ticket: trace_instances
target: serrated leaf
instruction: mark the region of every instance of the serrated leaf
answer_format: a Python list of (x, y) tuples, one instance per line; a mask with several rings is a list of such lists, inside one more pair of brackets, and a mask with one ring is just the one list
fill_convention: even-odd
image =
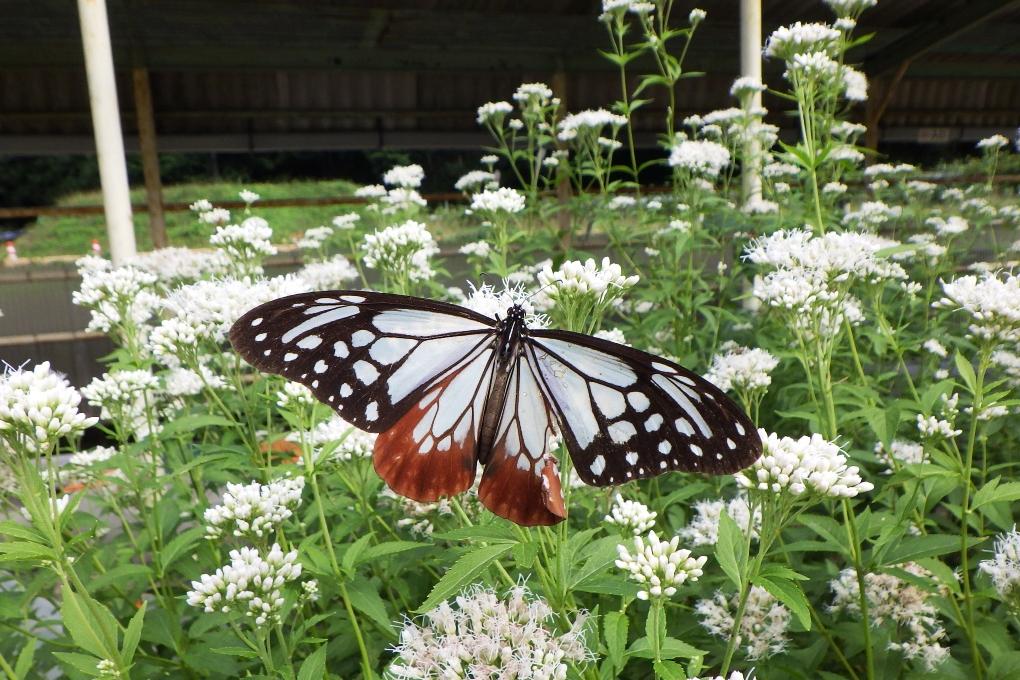
[(373, 546), (368, 547), (357, 559), (355, 563), (356, 566), (372, 562), (380, 558), (412, 550), (431, 547), (429, 544), (410, 541), (390, 541)]
[(64, 626), (78, 647), (102, 659), (116, 659), (117, 650), (109, 646), (117, 643), (118, 625), (105, 606), (85, 595), (78, 594), (66, 587), (62, 593), (61, 618)]
[(905, 537), (899, 544), (890, 548), (884, 556), (883, 563), (891, 565), (913, 561), (925, 557), (931, 557), (951, 552), (960, 548), (960, 537), (956, 535), (944, 534), (928, 534), (930, 535)]
[(503, 524), (491, 524), (487, 525), (478, 525), (471, 527), (463, 527), (433, 535), (433, 539), (453, 541), (484, 541), (489, 543), (506, 542), (518, 542), (518, 539), (509, 525)]
[(785, 566), (776, 564), (769, 564), (763, 566), (758, 575), (770, 578), (775, 577), (793, 581), (806, 581), (810, 578)]
[(441, 602), (458, 592), (486, 569), (493, 562), (509, 552), (512, 546), (508, 543), (484, 546), (462, 556), (453, 564), (431, 590), (427, 598), (417, 609), (416, 613), (424, 613), (434, 608)]
[(954, 363), (957, 371), (967, 387), (969, 393), (974, 395), (976, 383), (976, 376), (972, 365), (969, 360), (965, 359), (961, 353), (957, 352), (954, 356)]
[(345, 573), (352, 574), (354, 569), (355, 562), (365, 550), (374, 536), (371, 534), (366, 534), (358, 539), (347, 547), (341, 558), (340, 566)]
[(34, 662), (36, 647), (36, 641), (33, 639), (28, 639), (26, 643), (19, 653), (14, 668), (15, 674), (18, 680), (26, 680)]
[(17, 523), (9, 520), (0, 521), (0, 536), (5, 536), (33, 543), (46, 543), (46, 539), (32, 527)]
[(326, 658), (327, 648), (326, 644), (322, 644), (310, 655), (303, 661), (297, 675), (297, 680), (319, 680), (326, 677)]
[[(706, 655), (707, 652), (675, 638), (668, 637), (663, 640), (661, 651), (661, 656), (666, 659), (681, 658), (692, 658)], [(654, 657), (647, 637), (642, 637), (634, 642), (628, 651), (629, 655), (636, 657), (649, 659)]]
[(99, 673), (98, 666), (100, 659), (86, 654), (62, 652), (53, 652), (54, 656), (63, 663), (90, 677), (98, 677)]
[(803, 627), (807, 630), (811, 630), (811, 623), (810, 606), (801, 587), (795, 582), (777, 577), (764, 577), (759, 575), (751, 581), (760, 586), (775, 597), (791, 611), (798, 619)]
[(971, 509), (976, 509), (983, 505), (996, 502), (1020, 500), (1020, 482), (1008, 482), (1004, 484), (999, 484), (999, 478), (995, 478), (990, 482), (981, 487), (974, 495), (973, 500), (971, 505)]
[(193, 527), (177, 535), (166, 544), (160, 554), (160, 560), (159, 564), (162, 574), (166, 574), (167, 570), (171, 567), (176, 560), (191, 550), (194, 545), (200, 541), (205, 534), (205, 530), (201, 527)]
[(616, 611), (605, 614), (603, 623), (604, 633), (609, 658), (618, 674), (623, 668), (625, 664), (625, 656), (629, 625), (629, 620), (625, 613)]
[(388, 633), (393, 634), (391, 619), (386, 610), (385, 602), (374, 588), (365, 579), (347, 584), (347, 589), (351, 605), (360, 612), (366, 615)]
[(51, 560), (55, 559), (55, 554), (49, 547), (35, 543), (24, 541), (17, 541), (15, 542), (0, 542), (0, 562), (9, 562), (43, 560)]
[(139, 564), (128, 563), (119, 565), (109, 570), (105, 573), (90, 579), (87, 585), (91, 592), (94, 593), (106, 587), (113, 585), (123, 586), (125, 581), (135, 578), (146, 578), (151, 574), (151, 570), (148, 566)]
[(126, 666), (131, 664), (140, 639), (143, 626), (147, 603), (143, 601), (141, 606), (130, 621), (124, 632), (121, 654), (122, 661)]
[(663, 678), (666, 680), (686, 680), (686, 675), (681, 665), (675, 661), (667, 660), (653, 661), (653, 668), (657, 678)]
[(226, 646), (222, 647), (214, 647), (209, 650), (215, 653), (228, 656), (232, 656), (251, 659), (258, 658), (258, 654), (252, 650), (245, 647), (235, 646)]
[(596, 577), (574, 586), (574, 590), (595, 594), (610, 595), (628, 598), (635, 598), (640, 589), (636, 584), (622, 577), (616, 576), (605, 576), (601, 577)]
[(538, 554), (538, 547), (537, 543), (531, 542), (522, 542), (513, 545), (512, 550), (513, 557), (518, 567), (524, 569), (529, 569), (533, 566)]

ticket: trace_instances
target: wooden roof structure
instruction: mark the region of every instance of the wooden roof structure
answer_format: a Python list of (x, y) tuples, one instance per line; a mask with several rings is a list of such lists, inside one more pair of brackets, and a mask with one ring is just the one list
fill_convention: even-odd
[[(139, 70), (146, 72), (160, 151), (237, 151), (390, 148), (468, 148), (486, 143), (473, 118), (476, 107), (487, 100), (507, 99), (519, 82), (559, 78), (569, 110), (609, 105), (617, 96), (618, 77), (596, 51), (608, 47), (598, 0), (426, 0), (421, 2), (301, 0), (106, 0), (128, 150), (137, 148), (136, 90)], [(875, 38), (852, 54), (872, 81), (872, 100), (859, 117), (875, 125), (882, 140), (921, 142), (972, 141), (994, 132), (1013, 131), (1020, 121), (1020, 0), (884, 0), (863, 15), (859, 32), (875, 32)], [(68, 0), (0, 0), (0, 154), (92, 153), (94, 148), (77, 11)], [(738, 3), (710, 3), (687, 62), (689, 69), (707, 71), (706, 77), (684, 81), (679, 96), (684, 112), (703, 112), (730, 105), (727, 86), (738, 74)], [(763, 0), (764, 34), (790, 21), (830, 20), (832, 15), (820, 0)], [(635, 123), (639, 139), (652, 144), (661, 117), (650, 108)], [(779, 84), (780, 64), (765, 62), (766, 81)], [(696, 2), (680, 0), (675, 13), (684, 17)], [(766, 97), (766, 107), (779, 111), (785, 104)]]

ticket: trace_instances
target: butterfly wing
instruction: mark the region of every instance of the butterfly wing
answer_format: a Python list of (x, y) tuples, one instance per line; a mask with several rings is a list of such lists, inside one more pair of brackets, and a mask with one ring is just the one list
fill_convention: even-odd
[(424, 394), (427, 388), (463, 362), (464, 358), (491, 344), (496, 336), (492, 320), (459, 306), (411, 297), (363, 291), (322, 291), (283, 297), (249, 310), (231, 327), (230, 340), (235, 349), (256, 368), (302, 383), (346, 420), (362, 430), (379, 433), (390, 429)]
[(480, 501), (493, 513), (524, 526), (555, 524), (566, 517), (555, 458), (549, 454), (549, 442), (554, 434), (554, 414), (540, 387), (532, 366), (522, 359), (512, 365), (505, 398), (490, 452), (483, 452), (485, 466), (478, 492)]
[(260, 370), (275, 373), (306, 385), (320, 401), (329, 405), (347, 421), (364, 430), (379, 433), (372, 458), (377, 472), (396, 493), (424, 502), (460, 493), (472, 486), (476, 471), (478, 431), (492, 373), (496, 335), (492, 320), (464, 308), (418, 298), (362, 291), (327, 291), (289, 296), (258, 306), (241, 317), (230, 330), (231, 343), (246, 360)]
[(751, 464), (761, 455), (762, 445), (756, 428), (747, 416), (718, 388), (669, 360), (601, 339), (566, 331), (542, 330), (529, 332), (524, 355), (557, 413), (560, 429), (579, 476), (589, 485), (604, 486), (653, 476), (672, 470), (718, 474), (733, 473)]

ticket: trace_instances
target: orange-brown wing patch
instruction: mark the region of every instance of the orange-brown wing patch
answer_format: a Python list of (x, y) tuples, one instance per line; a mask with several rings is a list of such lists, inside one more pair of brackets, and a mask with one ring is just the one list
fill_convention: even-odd
[(562, 521), (566, 516), (555, 459), (548, 452), (549, 442), (554, 433), (551, 412), (532, 372), (525, 362), (519, 362), (510, 380), (507, 398), (497, 431), (497, 439), (487, 460), (479, 488), (479, 499), (493, 513), (523, 526), (552, 525)]
[(378, 436), (374, 449), (373, 461), (376, 471), (394, 492), (420, 502), (433, 502), (444, 496), (452, 496), (468, 490), (474, 481), (477, 464), (478, 432), (492, 374), (492, 351), (487, 349), (473, 354), (459, 366), (426, 390), (423, 398), (409, 409), (391, 428)]

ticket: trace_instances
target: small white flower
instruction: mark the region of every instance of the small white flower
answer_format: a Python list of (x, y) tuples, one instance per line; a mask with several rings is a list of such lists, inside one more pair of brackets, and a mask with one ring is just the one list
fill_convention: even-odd
[(989, 576), (998, 595), (1013, 611), (1020, 611), (1020, 534), (1014, 529), (997, 537), (994, 546), (993, 559), (981, 561), (978, 569)]
[(276, 392), (276, 404), (281, 408), (298, 410), (304, 407), (314, 405), (316, 400), (309, 388), (299, 383), (288, 380), (283, 383), (282, 388)]
[(244, 189), (239, 192), (239, 196), (244, 203), (248, 206), (250, 206), (261, 198), (260, 195), (254, 192), (247, 189)]
[(705, 378), (724, 391), (737, 390), (737, 391), (766, 389), (771, 383), (770, 374), (780, 361), (768, 351), (758, 348), (750, 349), (734, 345), (724, 347), (724, 353), (715, 355)]
[(760, 429), (759, 433), (763, 443), (763, 454), (752, 466), (736, 474), (735, 479), (741, 487), (777, 493), (787, 493), (797, 496), (805, 494), (833, 497), (853, 497), (873, 489), (874, 485), (861, 479), (858, 466), (847, 466), (847, 457), (837, 445), (816, 434), (795, 439), (780, 436)]
[(470, 256), (477, 257), (483, 259), (487, 258), (491, 252), (491, 243), (487, 241), (477, 241), (475, 242), (467, 243), (459, 248), (458, 252)]
[(50, 369), (50, 362), (43, 362), (30, 369), (8, 369), (0, 379), (0, 435), (14, 448), (23, 447), (30, 452), (45, 452), (61, 438), (76, 436), (97, 422), (97, 418), (86, 416), (77, 409), (82, 397), (65, 379)]
[(626, 532), (631, 533), (636, 536), (644, 533), (654, 527), (657, 514), (642, 503), (625, 499), (618, 493), (615, 498), (610, 514), (605, 516), (605, 521), (610, 524), (616, 525)]
[(419, 188), (424, 178), (424, 171), (421, 165), (415, 164), (405, 166), (395, 166), (386, 172), (383, 176), (383, 184), (387, 186), (405, 188)]
[(220, 504), (206, 510), (203, 517), (206, 523), (206, 533), (209, 538), (218, 538), (226, 534), (238, 537), (246, 536), (262, 538), (274, 531), (285, 521), (291, 517), (295, 508), (299, 507), (305, 482), (303, 476), (292, 479), (281, 479), (263, 485), (256, 481), (246, 485), (228, 483)]
[(976, 148), (986, 151), (990, 150), (994, 150), (996, 151), (1007, 146), (1009, 142), (1008, 138), (1000, 134), (996, 134), (989, 137), (979, 140), (976, 145)]
[(948, 351), (944, 345), (938, 340), (934, 338), (930, 338), (923, 343), (923, 348), (927, 351), (936, 356), (942, 358), (946, 358), (948, 355)]
[[(790, 611), (762, 587), (755, 585), (750, 588), (737, 635), (737, 644), (742, 645), (749, 660), (764, 659), (784, 652), (788, 643), (787, 632), (792, 619)], [(739, 602), (739, 594), (728, 597), (718, 590), (712, 599), (702, 599), (694, 606), (701, 619), (701, 624), (710, 634), (728, 640), (733, 632), (734, 621)]]
[(322, 262), (313, 262), (306, 265), (298, 272), (298, 276), (307, 283), (311, 289), (319, 290), (340, 289), (344, 288), (346, 284), (357, 279), (359, 275), (356, 269), (344, 255), (337, 254), (331, 258)]
[(479, 188), (493, 188), (497, 180), (495, 174), (491, 172), (483, 170), (472, 170), (461, 176), (456, 182), (454, 186), (459, 191), (467, 192)]
[(719, 176), (723, 168), (730, 164), (730, 154), (726, 147), (711, 141), (699, 141), (685, 140), (672, 148), (668, 162), (670, 166), (683, 169), (693, 174), (713, 179)]
[(950, 281), (941, 281), (945, 297), (932, 305), (938, 307), (961, 309), (971, 316), (970, 332), (976, 337), (992, 341), (1013, 342), (1020, 340), (1020, 277), (1011, 274), (1005, 275), (986, 274), (979, 278), (973, 275), (965, 275)]
[(764, 50), (765, 56), (783, 59), (788, 61), (797, 55), (812, 52), (833, 52), (841, 36), (840, 32), (827, 24), (797, 22), (789, 26), (783, 26), (775, 30), (767, 40)]
[(368, 185), (358, 188), (355, 192), (355, 197), (371, 199), (376, 198), (380, 198), (387, 194), (387, 190), (384, 186), (376, 184), (378, 185)]
[(439, 248), (425, 224), (409, 220), (401, 224), (392, 226), (365, 236), (362, 246), (365, 266), (371, 269), (383, 269), (393, 272), (405, 272), (412, 281), (422, 281), (430, 279), (434, 274), (430, 264), (430, 258), (439, 252)]
[(491, 215), (499, 213), (517, 214), (525, 209), (525, 196), (516, 190), (511, 188), (501, 187), (494, 190), (484, 190), (471, 196), (470, 212), (480, 212)]
[[(514, 111), (513, 105), (505, 101), (499, 101), (497, 102), (488, 102), (478, 107), (476, 120), (479, 124), (483, 124), (491, 122), (497, 124), (502, 121), (503, 117)], [(494, 159), (491, 163), (495, 163)]]
[(924, 462), (926, 456), (923, 445), (915, 442), (895, 438), (891, 443), (887, 452), (882, 442), (877, 442), (874, 449), (877, 458), (887, 466), (887, 472), (892, 473), (898, 466), (908, 464), (916, 464)]
[(746, 535), (749, 530), (752, 538), (757, 539), (761, 524), (761, 508), (756, 508), (752, 522), (748, 499), (743, 495), (739, 495), (727, 501), (723, 499), (707, 500), (700, 500), (694, 503), (695, 516), (687, 526), (679, 530), (678, 535), (692, 546), (715, 545), (718, 541), (718, 533), (721, 516), (724, 511)]
[(621, 127), (627, 123), (627, 118), (610, 112), (604, 109), (588, 110), (566, 115), (558, 125), (558, 138), (563, 141), (573, 140), (583, 131), (594, 132), (597, 139), (597, 132), (607, 126), (615, 129)]
[(331, 223), (335, 229), (342, 231), (346, 231), (354, 229), (357, 223), (361, 218), (359, 214), (355, 212), (350, 212), (345, 214), (334, 217)]
[(679, 536), (674, 536), (670, 541), (661, 541), (652, 530), (645, 539), (638, 535), (634, 539), (634, 555), (623, 545), (617, 546), (619, 558), (615, 566), (629, 573), (629, 578), (643, 587), (637, 594), (638, 599), (646, 600), (653, 598), (669, 598), (676, 594), (677, 587), (689, 581), (695, 583), (702, 575), (707, 557), (692, 557), (690, 550), (679, 548)]

